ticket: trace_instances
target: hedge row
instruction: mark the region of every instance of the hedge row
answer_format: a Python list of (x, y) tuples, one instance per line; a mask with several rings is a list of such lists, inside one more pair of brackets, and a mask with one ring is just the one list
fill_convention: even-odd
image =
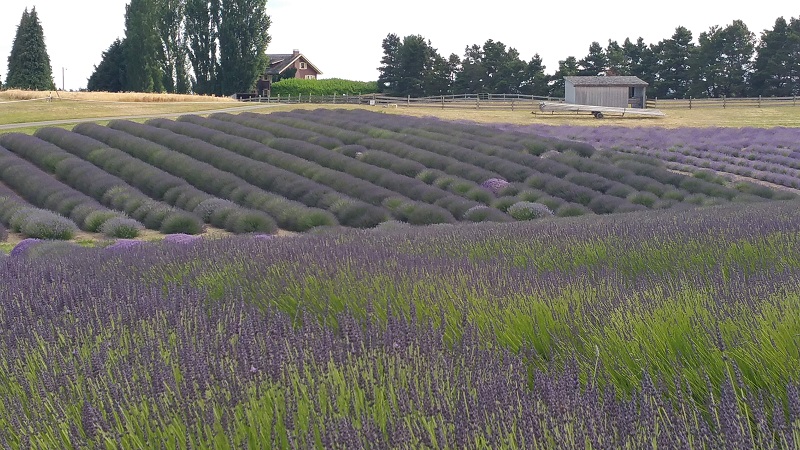
[[(34, 207), (15, 195), (6, 195), (0, 191), (0, 222), (11, 230), (25, 235), (31, 238), (42, 239), (71, 239), (78, 230), (78, 226), (72, 221), (51, 211)], [(1, 226), (3, 237), (0, 241), (4, 241), (7, 237), (7, 231)]]
[[(320, 180), (312, 173), (304, 177), (290, 171), (242, 155), (205, 141), (151, 125), (160, 124), (183, 128), (191, 128), (196, 126), (190, 124), (156, 119), (147, 125), (126, 121), (114, 121), (108, 126), (163, 145), (180, 154), (208, 164), (220, 170), (233, 175), (261, 189), (275, 193), (292, 200), (300, 201), (311, 207), (328, 209), (342, 225), (353, 227), (372, 227), (385, 220), (387, 214), (385, 210), (348, 196), (326, 186), (328, 180)], [(340, 184), (349, 180), (338, 180)]]
[(271, 89), (271, 95), (275, 96), (279, 95), (284, 96), (288, 95), (297, 96), (298, 94), (319, 96), (342, 95), (361, 95), (370, 94), (378, 92), (378, 86), (376, 81), (369, 82), (348, 80), (336, 78), (312, 80), (293, 78), (286, 78), (272, 84)]
[[(116, 217), (125, 217), (120, 214), (105, 207), (95, 200), (80, 192), (60, 182), (50, 175), (5, 148), (0, 146), (0, 180), (33, 205), (39, 208), (50, 210), (70, 219), (82, 229), (91, 232), (97, 232), (104, 221)], [(0, 135), (0, 145), (4, 142), (11, 143), (15, 139), (13, 134)]]
[[(246, 208), (233, 208), (227, 203), (218, 203), (219, 210), (210, 216), (211, 224), (222, 223), (226, 229), (235, 231), (255, 220), (264, 221), (270, 219), (277, 222), (283, 228), (294, 231), (304, 231), (317, 226), (331, 225), (337, 223), (330, 214), (318, 209), (310, 208), (277, 195), (268, 193), (231, 174), (160, 145), (111, 128), (92, 124), (81, 124), (75, 127), (74, 131), (101, 141), (163, 171), (175, 176), (171, 178), (159, 178), (165, 190), (157, 193), (166, 202), (185, 209), (195, 210), (203, 201), (217, 197), (226, 199), (238, 204), (267, 213), (268, 217)], [(196, 188), (201, 188), (206, 192), (199, 196)], [(169, 186), (177, 180), (181, 183), (175, 186)]]
[[(203, 231), (203, 223), (196, 215), (177, 209), (161, 202), (155, 201), (121, 179), (51, 143), (33, 136), (19, 135), (7, 135), (3, 141), (6, 147), (40, 168), (55, 175), (59, 180), (93, 198), (109, 208), (123, 212), (148, 228), (166, 233), (178, 233), (197, 234)], [(101, 224), (90, 224), (90, 228), (101, 229)], [(113, 233), (120, 238), (122, 233), (130, 236), (130, 232)], [(111, 230), (110, 226), (105, 230)]]
[[(194, 214), (202, 221), (234, 233), (258, 232), (271, 233), (277, 231), (277, 226), (272, 218), (263, 212), (245, 208), (230, 202), (218, 205), (213, 215), (202, 217), (197, 210), (201, 203), (217, 199), (216, 198), (192, 186), (183, 180), (129, 155), (121, 150), (109, 147), (104, 143), (86, 136), (58, 128), (44, 128), (36, 131), (35, 135), (89, 162), (135, 187), (152, 199), (161, 200), (166, 204)], [(175, 220), (166, 222), (165, 232), (183, 232), (189, 235), (189, 226), (176, 226), (181, 224), (180, 216)], [(113, 196), (119, 204), (124, 204), (128, 201), (123, 194)], [(104, 128), (97, 125), (85, 125), (83, 129)]]

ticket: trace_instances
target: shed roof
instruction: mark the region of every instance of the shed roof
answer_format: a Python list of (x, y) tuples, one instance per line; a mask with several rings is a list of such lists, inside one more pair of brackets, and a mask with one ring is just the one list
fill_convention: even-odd
[(648, 83), (635, 76), (565, 76), (564, 79), (575, 86), (647, 86)]

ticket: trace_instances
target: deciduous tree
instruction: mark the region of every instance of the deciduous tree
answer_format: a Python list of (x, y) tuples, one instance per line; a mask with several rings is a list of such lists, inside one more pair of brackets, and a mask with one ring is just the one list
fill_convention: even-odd
[(268, 33), (270, 25), (270, 19), (266, 11), (266, 0), (221, 0), (221, 17), (218, 36), (220, 57), (219, 74), (222, 95), (229, 95), (239, 92), (249, 92), (254, 86), (257, 79), (266, 69), (268, 62), (265, 51), (271, 39)]
[(219, 66), (218, 53), (218, 38), (220, 22), (220, 14), (221, 6), (219, 0), (186, 0), (184, 30), (187, 47), (188, 57), (194, 75), (193, 86), (193, 91), (199, 94), (209, 95), (221, 93), (218, 77)]
[(161, 68), (161, 61), (163, 57), (158, 32), (159, 17), (158, 5), (155, 0), (131, 0), (126, 7), (125, 22), (125, 51), (127, 86), (126, 90), (141, 92), (160, 92), (164, 91), (163, 81), (164, 77)]

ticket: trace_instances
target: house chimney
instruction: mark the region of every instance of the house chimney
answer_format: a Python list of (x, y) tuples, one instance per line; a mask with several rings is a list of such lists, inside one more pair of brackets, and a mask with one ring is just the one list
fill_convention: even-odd
[(300, 51), (299, 53), (299, 49), (294, 49), (293, 52), (293, 56), (295, 56), (299, 55)]

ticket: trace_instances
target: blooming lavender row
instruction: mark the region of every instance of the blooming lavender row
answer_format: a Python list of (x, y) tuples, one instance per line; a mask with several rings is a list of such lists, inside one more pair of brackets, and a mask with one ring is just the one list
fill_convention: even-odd
[[(111, 209), (124, 212), (134, 220), (123, 218), (114, 218), (114, 222), (101, 224), (95, 228), (101, 231), (104, 227), (109, 236), (122, 237), (135, 237), (139, 232), (133, 230), (142, 226), (166, 233), (186, 232), (196, 234), (202, 231), (202, 223), (197, 216), (179, 210), (161, 202), (155, 201), (117, 177), (108, 173), (102, 169), (63, 150), (57, 146), (33, 136), (21, 134), (5, 134), (0, 140), (5, 147), (43, 170), (55, 175), (60, 181), (100, 202)], [(128, 226), (131, 232), (123, 233), (121, 227)]]
[(767, 129), (755, 128), (692, 128), (666, 129), (655, 127), (640, 128), (563, 126), (559, 127), (532, 125), (523, 127), (515, 126), (501, 126), (502, 130), (523, 131), (559, 138), (578, 139), (601, 148), (652, 155), (664, 160), (673, 160), (685, 164), (688, 156), (692, 166), (700, 168), (712, 168), (718, 171), (737, 174), (791, 187), (797, 188), (796, 180), (800, 166), (800, 147), (797, 142), (800, 137), (796, 129), (779, 127)]
[[(328, 171), (336, 182), (333, 186), (339, 188), (342, 184), (359, 184), (352, 182), (353, 178), (371, 183), (370, 185), (362, 183), (369, 194), (368, 200), (374, 204), (382, 204), (389, 198), (400, 199), (415, 210), (422, 209), (417, 215), (421, 217), (448, 217), (447, 212), (439, 210), (440, 205), (445, 207), (454, 218), (461, 218), (466, 210), (478, 204), (475, 200), (458, 198), (439, 188), (427, 185), (414, 177), (363, 162), (349, 154), (338, 145), (333, 151), (319, 145), (308, 143), (304, 144), (291, 139), (275, 138), (266, 130), (259, 127), (265, 122), (249, 119), (234, 121), (236, 116), (224, 115), (216, 115), (227, 120), (206, 119), (196, 116), (182, 117), (180, 121), (194, 123), (195, 127), (182, 126), (178, 123), (164, 120), (147, 122), (152, 124), (197, 137), (205, 127), (212, 126), (221, 131), (228, 129), (232, 132), (255, 137), (257, 141), (268, 144), (275, 150), (270, 151), (264, 146), (260, 152), (252, 148), (251, 143), (247, 156), (288, 168), (294, 168), (322, 166), (339, 172)], [(397, 218), (415, 223), (410, 216)], [(432, 204), (434, 206), (424, 206), (419, 202)], [(359, 152), (357, 148), (348, 151)], [(247, 122), (252, 126), (243, 126)], [(231, 146), (227, 146), (231, 150), (236, 150)]]
[[(329, 186), (368, 203), (386, 208), (390, 211), (394, 218), (416, 224), (443, 223), (453, 222), (460, 218), (454, 216), (475, 204), (456, 211), (445, 209), (434, 203), (438, 198), (431, 197), (430, 205), (423, 201), (412, 191), (413, 187), (406, 189), (404, 185), (404, 177), (389, 173), (344, 156), (316, 143), (326, 144), (330, 147), (336, 148), (343, 143), (308, 131), (263, 121), (258, 117), (224, 114), (215, 114), (211, 118), (270, 133), (275, 132), (280, 134), (266, 142), (273, 151), (296, 157), (294, 166)], [(446, 193), (433, 192), (429, 190), (428, 195), (444, 197)], [(390, 201), (394, 204), (401, 203), (403, 209), (386, 205)], [(265, 153), (261, 153), (267, 160), (272, 159)], [(391, 179), (382, 178), (390, 175)]]
[[(543, 139), (519, 132), (508, 132), (498, 133), (490, 127), (445, 123), (435, 120), (406, 119), (396, 120), (394, 124), (383, 119), (372, 119), (355, 112), (366, 123), (379, 123), (383, 130), (402, 130), (406, 133), (417, 133), (430, 139), (434, 136), (447, 137), (449, 143), (493, 155), (500, 154), (498, 147), (504, 146), (522, 153), (530, 152), (543, 158), (526, 159), (516, 156), (513, 160), (521, 164), (526, 164), (542, 173), (529, 177), (526, 183), (543, 175), (564, 178), (551, 187), (549, 182), (543, 192), (525, 192), (524, 197), (517, 200), (531, 201), (544, 197), (542, 202), (552, 209), (564, 208), (563, 215), (571, 215), (576, 208), (601, 214), (636, 210), (642, 207), (651, 208), (687, 207), (701, 203), (714, 203), (731, 200), (740, 193), (734, 190), (670, 172), (663, 168), (650, 164), (647, 168), (640, 165), (634, 171), (619, 165), (631, 163), (594, 154), (593, 148), (579, 142)], [(363, 124), (347, 124), (347, 113), (338, 112), (335, 120), (331, 112), (314, 112), (304, 113), (328, 124), (335, 124), (369, 133), (368, 127)], [(738, 196), (737, 201), (757, 201), (753, 196)], [(520, 190), (516, 189), (501, 193), (505, 196), (520, 194)], [(596, 197), (600, 197), (588, 208), (588, 202)], [(574, 156), (566, 155), (562, 151), (570, 151)], [(502, 203), (509, 204), (510, 200), (502, 199)], [(413, 131), (423, 129), (423, 134)], [(413, 149), (404, 155), (413, 154)], [(611, 198), (603, 193), (623, 200)], [(652, 199), (654, 194), (661, 198)]]
[[(72, 131), (102, 142), (127, 156), (126, 164), (134, 160), (154, 166), (161, 172), (168, 172), (173, 177), (167, 178), (158, 177), (163, 182), (158, 184), (164, 187), (163, 195), (172, 197), (177, 204), (194, 208), (202, 201), (217, 196), (243, 206), (267, 213), (283, 228), (294, 231), (304, 231), (316, 226), (331, 225), (337, 223), (329, 213), (316, 208), (309, 208), (280, 196), (266, 192), (231, 174), (162, 146), (117, 130), (93, 124), (80, 124)], [(246, 210), (235, 211), (228, 206), (220, 211), (222, 223), (236, 227), (238, 219), (248, 222), (252, 211)], [(166, 187), (176, 181), (180, 184), (175, 191)], [(192, 194), (199, 189), (205, 192), (204, 198)], [(259, 214), (253, 220), (264, 220)], [(211, 220), (215, 219), (215, 214), (211, 214)]]
[(276, 228), (274, 221), (262, 212), (243, 208), (235, 203), (214, 197), (189, 184), (184, 180), (170, 174), (90, 137), (58, 128), (41, 128), (34, 133), (39, 138), (48, 141), (73, 154), (116, 176), (139, 189), (150, 197), (197, 215), (205, 222), (235, 233), (259, 231), (266, 232), (274, 232)]
[[(124, 214), (118, 213), (105, 207), (90, 197), (60, 182), (47, 173), (21, 158), (12, 152), (0, 146), (0, 179), (26, 200), (37, 207), (52, 211), (70, 219), (82, 229), (93, 232), (98, 231), (107, 220), (118, 217), (123, 218)], [(64, 232), (69, 233), (64, 227), (68, 225), (62, 220), (54, 220), (52, 224), (59, 229), (53, 233), (60, 235)], [(6, 141), (14, 138), (14, 135), (0, 135), (0, 140)], [(37, 220), (44, 225), (45, 221)]]

